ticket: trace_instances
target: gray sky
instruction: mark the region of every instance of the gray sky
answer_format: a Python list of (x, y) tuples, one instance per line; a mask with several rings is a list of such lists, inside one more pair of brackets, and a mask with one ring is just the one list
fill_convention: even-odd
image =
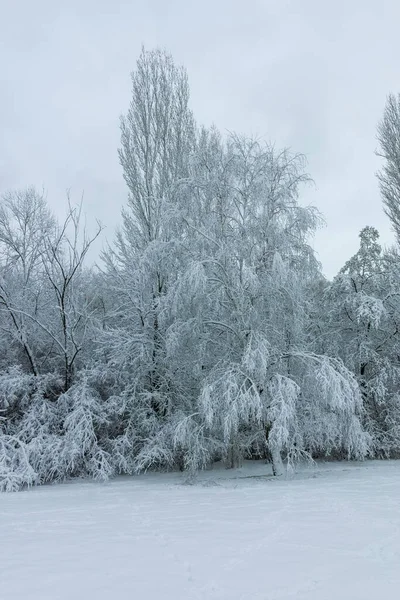
[(119, 115), (127, 109), (130, 97), (130, 71), (134, 68), (142, 43), (147, 47), (164, 46), (189, 72), (194, 113), (199, 123), (215, 124), (221, 129), (256, 134), (306, 154), (316, 186), (304, 191), (302, 202), (316, 205), (326, 217), (327, 225), (315, 238), (315, 246), (327, 276), (332, 276), (358, 247), (358, 231), (366, 224), (378, 227), (384, 244), (392, 241), (390, 226), (382, 210), (375, 175), (380, 163), (374, 154), (376, 129), (388, 92), (400, 92), (400, 1), (392, 0), (201, 0), (0, 0), (0, 191), (31, 184), (45, 186), (51, 206), (61, 215), (65, 208), (65, 189), (70, 188), (74, 199), (79, 200), (83, 190), (89, 223), (97, 216), (107, 227), (106, 235), (111, 239), (127, 195), (116, 153), (119, 142)]

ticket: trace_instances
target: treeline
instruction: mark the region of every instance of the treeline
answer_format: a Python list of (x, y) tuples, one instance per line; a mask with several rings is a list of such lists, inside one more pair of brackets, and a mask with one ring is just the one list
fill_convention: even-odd
[[(360, 233), (360, 248), (331, 282), (324, 278), (309, 241), (322, 219), (316, 208), (302, 206), (298, 196), (309, 180), (304, 157), (254, 139), (198, 127), (190, 109), (187, 74), (164, 51), (143, 51), (132, 74), (132, 98), (127, 114), (122, 118), (119, 157), (129, 194), (121, 227), (112, 245), (103, 251), (99, 267), (88, 267), (85, 255), (102, 228), (88, 235), (82, 222), (81, 208), (70, 205), (66, 219), (59, 223), (51, 213), (42, 194), (33, 189), (7, 192), (0, 205), (0, 489), (6, 490), (79, 476), (103, 479), (119, 473), (135, 473), (148, 469), (183, 469), (190, 475), (220, 459), (233, 468), (247, 457), (270, 459), (275, 475), (282, 475), (286, 463), (322, 456), (342, 458), (394, 457), (400, 454), (400, 264), (398, 247), (382, 250), (377, 230), (368, 226)], [(400, 99), (390, 95), (378, 133), (384, 165), (379, 177), (385, 209), (400, 241)]]

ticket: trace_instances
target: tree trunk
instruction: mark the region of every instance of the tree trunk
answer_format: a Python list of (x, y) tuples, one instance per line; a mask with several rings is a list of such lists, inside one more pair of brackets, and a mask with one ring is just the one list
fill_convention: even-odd
[(242, 457), (239, 446), (238, 441), (236, 437), (233, 437), (230, 442), (228, 453), (226, 461), (226, 466), (229, 470), (229, 468), (238, 468), (242, 466)]
[(279, 449), (273, 449), (271, 450), (272, 460), (272, 465), (273, 475), (276, 476), (280, 476), (284, 475), (285, 470), (284, 465), (282, 459), (281, 453)]

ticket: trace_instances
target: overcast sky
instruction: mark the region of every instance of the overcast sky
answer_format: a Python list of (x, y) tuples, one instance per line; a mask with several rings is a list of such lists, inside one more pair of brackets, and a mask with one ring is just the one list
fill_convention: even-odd
[(199, 123), (217, 125), (220, 129), (255, 134), (307, 155), (315, 186), (303, 192), (302, 202), (319, 207), (328, 224), (316, 237), (315, 246), (326, 274), (332, 277), (357, 248), (359, 230), (367, 224), (378, 227), (384, 244), (392, 241), (390, 226), (382, 210), (375, 174), (380, 165), (376, 155), (376, 125), (381, 116), (388, 92), (400, 92), (400, 0), (180, 0), (0, 0), (0, 191), (32, 184), (45, 187), (51, 207), (61, 215), (65, 209), (65, 191), (68, 187), (77, 201), (84, 191), (84, 203), (89, 222), (97, 217), (107, 226), (106, 235), (111, 239), (127, 195), (116, 153), (119, 142), (119, 115), (127, 109), (130, 97), (130, 76), (143, 43), (148, 49), (159, 45), (170, 51), (177, 62), (186, 65), (190, 80), (194, 113)]

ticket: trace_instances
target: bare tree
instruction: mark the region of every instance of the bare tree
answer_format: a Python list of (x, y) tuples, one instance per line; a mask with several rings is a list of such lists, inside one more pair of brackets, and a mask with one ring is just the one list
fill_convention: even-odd
[(44, 196), (31, 187), (25, 190), (9, 192), (3, 196), (0, 208), (0, 309), (5, 320), (2, 326), (22, 348), (33, 374), (37, 375), (39, 371), (37, 355), (31, 344), (32, 332), (32, 319), (38, 318), (38, 310), (42, 288), (42, 260), (45, 253), (45, 246), (46, 240), (55, 230), (55, 221), (48, 208)]
[(57, 230), (54, 236), (50, 236), (46, 239), (43, 257), (43, 267), (55, 301), (55, 321), (50, 325), (40, 324), (53, 343), (56, 353), (60, 355), (63, 367), (64, 391), (68, 390), (72, 382), (76, 359), (81, 352), (84, 344), (91, 316), (96, 309), (92, 304), (92, 299), (85, 293), (83, 273), (84, 261), (88, 251), (92, 244), (101, 233), (102, 228), (99, 223), (95, 234), (91, 237), (87, 235), (86, 229), (82, 224), (82, 203), (77, 207), (73, 207), (68, 199), (69, 209), (65, 220)]
[(33, 188), (12, 192), (4, 196), (0, 209), (0, 309), (3, 319), (1, 326), (6, 335), (17, 341), (25, 356), (31, 372), (36, 375), (47, 370), (62, 371), (64, 391), (70, 387), (75, 364), (83, 345), (94, 308), (92, 299), (85, 288), (84, 260), (91, 245), (101, 232), (100, 224), (92, 237), (88, 236), (82, 222), (82, 205), (73, 208), (68, 199), (68, 213), (62, 224), (58, 225), (48, 209), (44, 197)]

